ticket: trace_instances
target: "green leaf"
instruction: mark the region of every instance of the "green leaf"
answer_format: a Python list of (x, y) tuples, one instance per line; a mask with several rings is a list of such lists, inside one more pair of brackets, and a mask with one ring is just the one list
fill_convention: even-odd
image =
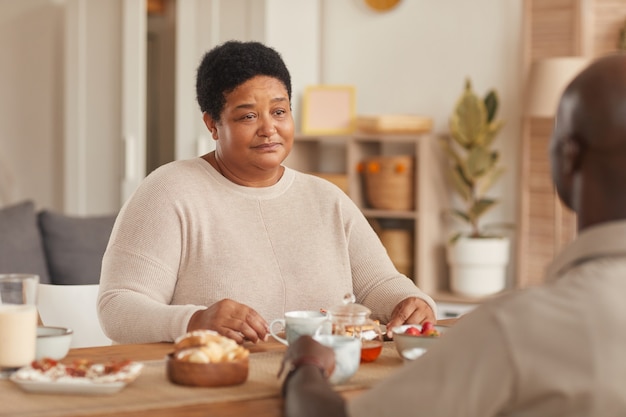
[(461, 133), (458, 128), (456, 128), (452, 127), (452, 121), (451, 124), (451, 137), (462, 147), (468, 150), (471, 146), (471, 144), (468, 138)]
[(479, 186), (479, 192), (481, 196), (486, 193), (497, 181), (503, 174), (506, 170), (502, 167), (500, 167), (495, 169), (485, 176)]
[(470, 180), (471, 176), (468, 170), (466, 161), (462, 157), (455, 149), (446, 142), (442, 141), (442, 146), (447, 154), (453, 161), (451, 166), (451, 170), (456, 171), (453, 175), (458, 175), (463, 182), (470, 188), (474, 186), (474, 182)]
[(467, 166), (470, 177), (474, 179), (480, 178), (483, 175), (490, 170), (494, 163), (492, 155), (489, 150), (481, 147), (476, 147), (471, 150), (468, 156), (467, 162)]
[(498, 99), (497, 94), (495, 90), (491, 90), (484, 98), (484, 102), (486, 110), (487, 117), (486, 119), (487, 123), (491, 123), (493, 120), (497, 111), (498, 105)]
[(458, 232), (450, 237), (449, 242), (452, 245), (456, 243), (463, 234), (460, 232)]
[(468, 223), (471, 223), (471, 219), (469, 217), (466, 213), (456, 209), (451, 210), (451, 212), (454, 216)]
[(471, 85), (468, 81), (465, 91), (457, 101), (450, 123), (450, 129), (453, 136), (457, 142), (467, 149), (482, 141), (486, 131), (486, 110), (485, 105), (471, 89)]
[(492, 199), (485, 198), (477, 201), (471, 208), (469, 212), (469, 217), (476, 220), (481, 217), (499, 201)]
[(490, 147), (499, 132), (504, 125), (504, 122), (500, 121), (494, 121), (488, 125), (488, 127), (483, 140), (483, 147)]
[(472, 194), (472, 190), (470, 185), (468, 184), (458, 168), (457, 168), (450, 171), (450, 176), (451, 182), (453, 186), (456, 191), (465, 201), (469, 201)]

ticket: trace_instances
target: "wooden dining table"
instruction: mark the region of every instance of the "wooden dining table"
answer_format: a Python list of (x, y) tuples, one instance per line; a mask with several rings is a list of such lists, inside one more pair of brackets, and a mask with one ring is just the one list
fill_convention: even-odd
[[(202, 395), (192, 404), (154, 404), (141, 395), (133, 399), (133, 410), (115, 409), (82, 409), (79, 404), (71, 408), (72, 397), (67, 397), (62, 417), (135, 417), (139, 416), (162, 417), (239, 416), (274, 417), (283, 415), (283, 400), (277, 388), (269, 394), (258, 398), (232, 400), (228, 398), (208, 401), (202, 401)], [(172, 343), (150, 343), (148, 344), (125, 344), (71, 349), (62, 362), (71, 363), (76, 360), (87, 360), (97, 363), (119, 360), (130, 360), (138, 362), (164, 364), (164, 359), (173, 349)], [(244, 346), (249, 349), (251, 361), (258, 355), (272, 355), (276, 358), (279, 353), (281, 358), (287, 347), (271, 338), (266, 342), (261, 342), (257, 344), (245, 343)], [(394, 350), (393, 342), (388, 341), (383, 351), (387, 356), (387, 368), (383, 374), (379, 373), (376, 378), (384, 379), (383, 376), (402, 366), (403, 362)], [(352, 388), (338, 390), (344, 398), (349, 399), (367, 390), (363, 385)], [(161, 389), (184, 389), (163, 380)], [(33, 401), (37, 400), (37, 394), (22, 394), (17, 387), (10, 387), (19, 395), (30, 395)], [(455, 318), (439, 321), (439, 324), (450, 325), (454, 323)], [(16, 415), (32, 416), (49, 415), (40, 413), (18, 414)], [(115, 394), (102, 400), (115, 402)], [(359, 372), (372, 364), (362, 364)], [(191, 387), (186, 389), (193, 390), (211, 389)], [(0, 405), (0, 417), (4, 415)], [(60, 401), (57, 396), (54, 401)]]
[[(150, 404), (145, 404), (145, 408), (139, 411), (123, 412), (115, 412), (115, 414), (90, 414), (89, 417), (137, 417), (141, 416), (160, 417), (241, 416), (269, 417), (282, 416), (283, 399), (278, 396), (274, 397), (240, 401), (229, 401), (206, 404), (198, 404), (168, 408), (151, 408)], [(173, 351), (172, 343), (152, 343), (150, 344), (130, 344), (71, 349), (64, 361), (70, 363), (76, 359), (87, 359), (97, 363), (109, 360), (121, 360), (130, 359), (134, 361), (147, 361), (163, 359), (169, 353)], [(280, 343), (270, 338), (270, 341), (256, 344), (246, 343), (245, 347), (249, 349), (251, 354), (275, 351), (283, 351), (287, 348)], [(82, 415), (78, 413), (76, 416), (69, 415), (65, 417), (77, 417)]]

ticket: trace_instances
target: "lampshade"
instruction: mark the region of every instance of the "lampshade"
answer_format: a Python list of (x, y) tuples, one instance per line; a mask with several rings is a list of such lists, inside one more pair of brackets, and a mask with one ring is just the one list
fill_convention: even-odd
[(565, 88), (569, 83), (590, 61), (587, 57), (555, 57), (553, 58), (539, 59), (533, 63), (530, 73), (529, 82), (527, 90), (526, 114), (530, 116), (550, 118), (555, 116), (560, 97)]

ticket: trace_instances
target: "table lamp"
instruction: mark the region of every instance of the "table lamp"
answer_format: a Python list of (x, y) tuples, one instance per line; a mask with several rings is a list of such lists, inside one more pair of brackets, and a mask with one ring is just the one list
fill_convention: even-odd
[(555, 116), (560, 97), (565, 88), (574, 77), (587, 66), (591, 59), (584, 57), (550, 57), (552, 58), (539, 59), (534, 62), (531, 68), (527, 92), (526, 114), (531, 117), (535, 117), (550, 118)]

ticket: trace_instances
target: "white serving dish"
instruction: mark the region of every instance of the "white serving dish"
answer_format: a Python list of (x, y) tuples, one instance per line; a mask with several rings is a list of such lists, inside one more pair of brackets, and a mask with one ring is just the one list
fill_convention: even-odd
[(144, 366), (141, 362), (130, 362), (115, 373), (102, 374), (108, 364), (92, 364), (86, 376), (72, 376), (67, 373), (65, 365), (59, 363), (47, 370), (36, 369), (31, 366), (21, 368), (10, 376), (10, 380), (26, 392), (53, 394), (79, 394), (96, 395), (113, 394), (121, 390), (139, 376)]
[(90, 383), (86, 382), (82, 383), (53, 381), (40, 381), (22, 380), (11, 377), (11, 380), (15, 383), (22, 389), (27, 392), (35, 393), (58, 394), (76, 394), (99, 395), (105, 395), (117, 393), (124, 388), (127, 384), (126, 382), (96, 383)]

